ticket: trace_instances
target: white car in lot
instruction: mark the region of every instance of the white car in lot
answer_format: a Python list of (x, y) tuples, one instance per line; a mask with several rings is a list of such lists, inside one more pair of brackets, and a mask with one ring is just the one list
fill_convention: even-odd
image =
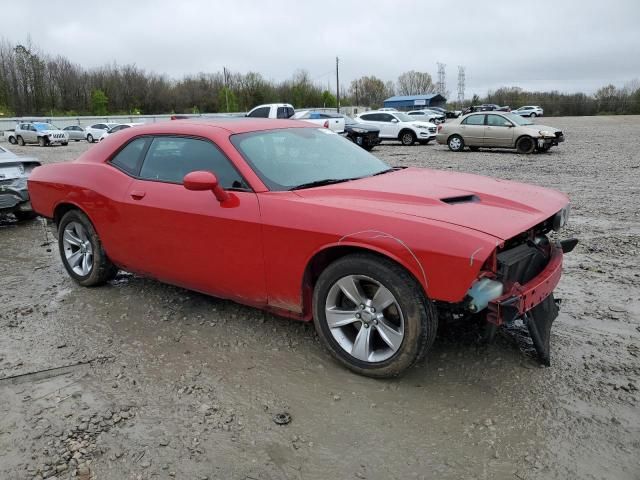
[(120, 124), (118, 123), (99, 123), (91, 125), (85, 128), (85, 137), (88, 142), (92, 143), (99, 140), (103, 134), (111, 128)]
[(256, 118), (286, 119), (293, 117), (295, 113), (294, 107), (290, 104), (280, 103), (276, 103), (272, 104), (266, 104), (257, 106), (247, 113), (245, 117)]
[(99, 142), (103, 141), (105, 139), (112, 134), (118, 132), (118, 131), (145, 124), (144, 123), (137, 123), (133, 123), (117, 124), (102, 134), (99, 138)]
[(529, 117), (534, 118), (538, 116), (543, 116), (544, 110), (539, 106), (524, 106), (510, 112), (521, 116), (525, 116)]
[(345, 121), (344, 117), (337, 114), (333, 114), (308, 110), (304, 110), (302, 111), (297, 111), (292, 118), (302, 120), (316, 124), (322, 127), (327, 128), (337, 133), (343, 133), (345, 129)]
[(437, 131), (437, 127), (434, 123), (422, 121), (417, 121), (406, 113), (389, 111), (369, 111), (356, 116), (356, 121), (369, 124), (374, 125), (380, 129), (379, 136), (381, 140), (398, 140), (404, 145), (413, 145), (416, 141), (422, 144), (426, 144), (435, 139)]

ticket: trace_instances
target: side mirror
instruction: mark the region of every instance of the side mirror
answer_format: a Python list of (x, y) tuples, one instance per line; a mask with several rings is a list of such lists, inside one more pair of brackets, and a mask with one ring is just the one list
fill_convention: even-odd
[(208, 190), (212, 191), (218, 201), (223, 202), (229, 199), (229, 194), (221, 187), (219, 185), (217, 177), (213, 173), (206, 171), (194, 171), (186, 175), (183, 180), (183, 185), (187, 190), (196, 191), (204, 191)]
[(394, 118), (394, 119), (391, 120), (392, 123), (399, 123), (399, 122), (398, 120)]

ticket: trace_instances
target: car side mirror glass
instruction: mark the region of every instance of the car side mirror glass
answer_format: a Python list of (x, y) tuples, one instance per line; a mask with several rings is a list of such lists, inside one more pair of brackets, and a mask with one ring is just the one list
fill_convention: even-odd
[(397, 118), (396, 120), (395, 118), (390, 121), (393, 123), (397, 123), (399, 122)]
[(183, 180), (183, 185), (187, 190), (196, 191), (202, 191), (211, 190), (219, 202), (223, 202), (229, 199), (229, 194), (221, 187), (219, 185), (216, 175), (211, 172), (205, 171), (194, 171), (186, 175)]

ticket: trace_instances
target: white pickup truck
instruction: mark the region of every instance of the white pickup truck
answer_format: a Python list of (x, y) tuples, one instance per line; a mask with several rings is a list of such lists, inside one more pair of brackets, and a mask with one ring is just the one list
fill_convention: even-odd
[(246, 114), (246, 117), (257, 118), (288, 119), (290, 118), (305, 121), (316, 124), (324, 128), (328, 128), (337, 133), (342, 133), (345, 129), (345, 121), (342, 116), (310, 110), (295, 111), (292, 105), (288, 104), (265, 104), (256, 107)]

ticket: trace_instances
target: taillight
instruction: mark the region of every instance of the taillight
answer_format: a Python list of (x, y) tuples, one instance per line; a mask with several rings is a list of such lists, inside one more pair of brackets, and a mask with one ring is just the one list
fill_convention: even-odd
[(440, 124), (437, 126), (437, 131), (440, 132), (442, 130), (443, 126), (444, 125)]
[(323, 127), (325, 128), (329, 128), (329, 124), (328, 120), (324, 122)]

